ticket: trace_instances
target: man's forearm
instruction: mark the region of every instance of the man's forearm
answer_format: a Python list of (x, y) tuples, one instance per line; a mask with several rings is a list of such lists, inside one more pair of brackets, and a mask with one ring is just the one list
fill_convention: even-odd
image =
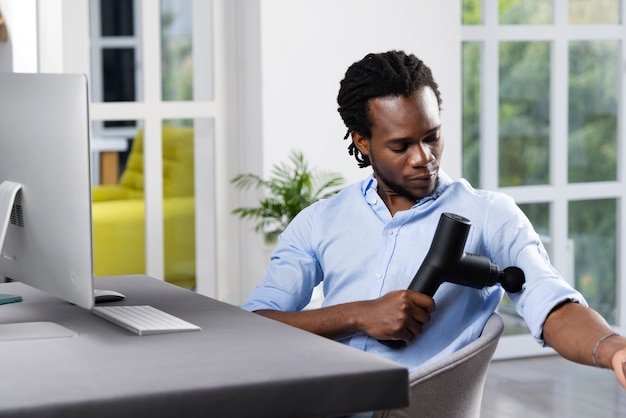
[(357, 321), (358, 302), (345, 304), (311, 310), (296, 312), (285, 312), (273, 310), (261, 310), (255, 311), (255, 313), (301, 329), (329, 338), (336, 339), (350, 335), (359, 331)]
[(612, 333), (612, 330), (606, 321), (595, 311), (573, 302), (569, 302), (561, 305), (551, 312), (546, 321), (543, 328), (543, 335), (546, 343), (556, 350), (561, 356), (575, 362), (582, 364), (611, 368), (611, 361), (614, 354), (625, 346), (626, 339), (620, 336), (602, 339)]

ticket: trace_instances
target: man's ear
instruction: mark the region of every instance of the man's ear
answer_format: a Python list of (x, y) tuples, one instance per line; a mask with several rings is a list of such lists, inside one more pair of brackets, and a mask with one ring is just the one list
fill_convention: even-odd
[(369, 156), (369, 152), (370, 142), (369, 138), (367, 138), (352, 130), (351, 135), (353, 143), (362, 155), (370, 157)]

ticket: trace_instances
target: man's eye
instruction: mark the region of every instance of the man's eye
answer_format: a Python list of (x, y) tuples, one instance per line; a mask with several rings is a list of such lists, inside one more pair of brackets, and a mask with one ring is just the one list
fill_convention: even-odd
[(395, 153), (402, 153), (406, 151), (407, 147), (408, 146), (402, 146), (400, 147), (395, 147), (391, 148), (391, 151)]
[(439, 141), (440, 140), (440, 136), (438, 135), (433, 135), (428, 137), (423, 140), (426, 143), (435, 143)]

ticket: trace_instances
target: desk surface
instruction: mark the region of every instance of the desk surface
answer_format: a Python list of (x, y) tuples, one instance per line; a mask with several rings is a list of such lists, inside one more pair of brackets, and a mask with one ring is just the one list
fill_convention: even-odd
[(78, 332), (75, 337), (0, 342), (0, 415), (81, 417), (138, 416), (290, 417), (327, 416), (406, 406), (408, 402), (407, 370), (391, 362), (242, 310), (238, 308), (145, 276), (96, 278), (95, 287), (116, 290), (126, 295), (126, 300), (116, 303), (132, 305), (148, 304), (201, 326), (204, 330), (183, 333), (137, 336), (80, 308), (19, 283), (0, 284), (0, 293), (21, 294), (25, 301), (0, 306), (0, 323), (39, 321), (52, 321)]

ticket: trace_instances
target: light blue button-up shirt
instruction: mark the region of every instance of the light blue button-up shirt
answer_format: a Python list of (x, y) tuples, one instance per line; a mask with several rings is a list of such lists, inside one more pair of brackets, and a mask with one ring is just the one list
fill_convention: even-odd
[[(377, 192), (377, 182), (372, 175), (362, 182), (348, 186), (332, 198), (317, 202), (301, 212), (280, 236), (269, 266), (257, 288), (251, 292), (243, 308), (250, 311), (269, 309), (284, 311), (300, 311), (309, 303), (314, 287), (322, 282), (325, 297), (324, 306), (378, 298), (391, 291), (407, 288), (429, 250), (441, 213), (451, 212), (469, 219), (472, 224), (465, 246), (466, 252), (485, 256), (500, 267), (517, 266), (525, 272), (526, 280), (523, 291), (510, 296), (519, 314), (525, 319), (534, 338), (543, 345), (542, 326), (549, 312), (560, 302), (571, 300), (586, 305), (582, 295), (570, 287), (552, 266), (537, 234), (528, 220), (510, 197), (505, 194), (474, 189), (463, 179), (453, 182), (447, 174), (440, 170), (437, 188), (433, 194), (420, 200), (411, 209), (397, 212), (393, 217)], [(497, 308), (505, 291), (498, 285), (478, 289), (444, 282), (434, 295), (436, 309), (428, 323), (412, 345), (402, 349), (393, 349), (381, 344), (374, 338), (361, 334), (345, 338), (342, 342), (400, 363), (412, 370), (454, 352), (479, 336), (487, 319)]]

